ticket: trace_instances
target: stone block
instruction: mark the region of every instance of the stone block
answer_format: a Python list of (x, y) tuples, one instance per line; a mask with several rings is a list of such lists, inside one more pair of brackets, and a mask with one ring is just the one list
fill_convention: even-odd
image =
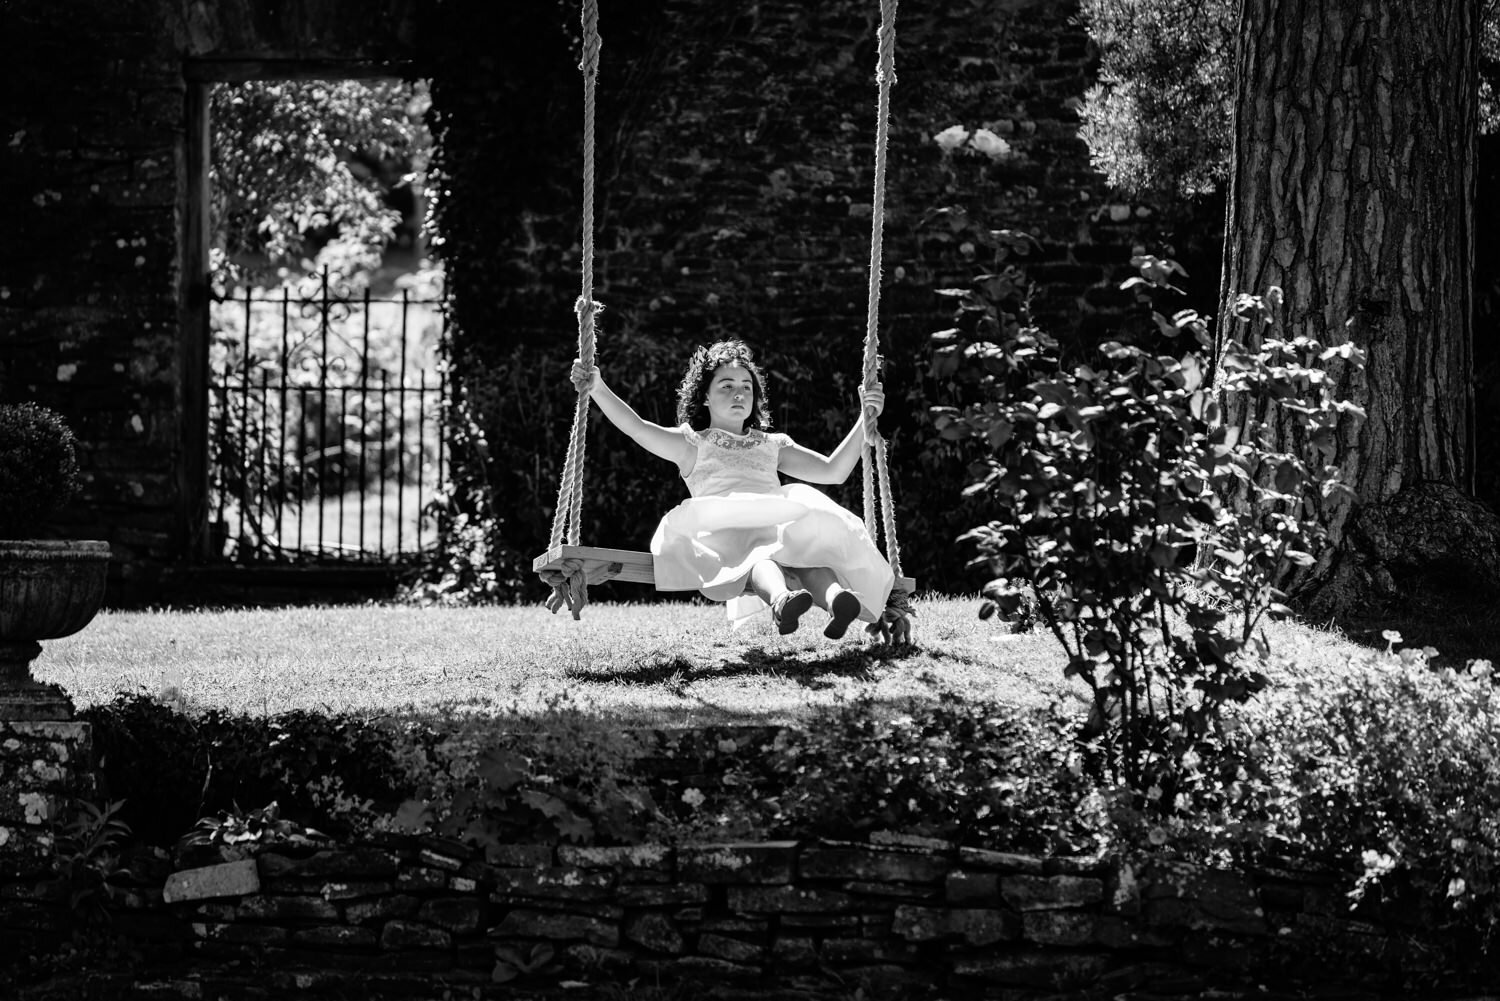
[(1096, 940), (1097, 916), (1088, 912), (1076, 910), (1040, 910), (1026, 913), (1022, 919), (1023, 935), (1027, 940), (1040, 945), (1068, 947), (1082, 946)]
[(1103, 877), (1109, 870), (1108, 863), (1095, 856), (1049, 856), (1044, 860), (1043, 873), (1048, 876), (1059, 875), (1088, 876)]
[(193, 933), (201, 939), (226, 943), (272, 945), (286, 943), (290, 937), (288, 929), (271, 925), (228, 923), (197, 922), (192, 924)]
[(1143, 912), (1148, 924), (1155, 926), (1172, 926), (1258, 936), (1270, 933), (1258, 895), (1249, 880), (1238, 873), (1200, 866), (1157, 860), (1142, 873)]
[(975, 872), (962, 870), (947, 874), (944, 890), (946, 900), (953, 904), (960, 904), (986, 906), (996, 906), (1000, 900), (1000, 875), (994, 872)]
[(680, 878), (701, 883), (726, 883), (744, 885), (783, 885), (791, 882), (796, 861), (797, 847), (796, 842), (765, 842), (737, 844), (687, 845), (679, 847), (677, 855), (677, 870)]
[(685, 942), (682, 935), (673, 922), (664, 915), (652, 912), (637, 915), (626, 922), (623, 936), (629, 941), (636, 943), (654, 951), (676, 955), (683, 951)]
[(619, 945), (620, 933), (617, 923), (583, 915), (517, 909), (509, 912), (502, 921), (487, 932), (492, 939), (539, 938), (557, 941), (584, 940), (598, 946), (615, 947)]
[(584, 870), (572, 867), (554, 867), (545, 869), (495, 869), (492, 899), (498, 902), (506, 902), (513, 898), (536, 898), (567, 901), (600, 901), (608, 899), (615, 880), (613, 872)]
[(405, 892), (440, 891), (446, 889), (451, 875), (443, 870), (425, 867), (403, 867), (395, 879), (395, 887)]
[(835, 914), (853, 911), (856, 906), (855, 899), (843, 892), (805, 889), (788, 886), (764, 887), (752, 887), (732, 886), (728, 892), (728, 906), (731, 911), (739, 913), (810, 914)]
[(711, 985), (726, 983), (743, 984), (757, 982), (761, 977), (761, 970), (757, 967), (711, 957), (695, 956), (685, 956), (667, 961), (644, 961), (639, 964), (642, 971), (653, 981), (658, 977), (665, 980), (687, 979)]
[(347, 922), (358, 925), (395, 918), (412, 917), (419, 907), (419, 899), (411, 895), (398, 894), (392, 896), (352, 902), (345, 906), (344, 914)]
[(800, 969), (808, 969), (816, 966), (819, 961), (815, 939), (808, 937), (778, 935), (773, 942), (771, 948), (771, 959), (777, 968)]
[(697, 946), (697, 951), (703, 955), (734, 962), (745, 963), (753, 962), (763, 958), (765, 951), (763, 947), (737, 938), (709, 933), (699, 935)]
[(237, 920), (258, 920), (274, 922), (307, 922), (326, 923), (338, 920), (338, 910), (334, 905), (320, 897), (302, 896), (278, 896), (261, 894), (243, 898), (237, 906), (236, 915)]
[(946, 840), (894, 831), (878, 831), (870, 833), (869, 844), (902, 847), (929, 852), (944, 853), (950, 851), (954, 846)]
[(1083, 907), (1101, 902), (1104, 897), (1104, 885), (1101, 879), (1061, 875), (1052, 877), (1025, 875), (1003, 876), (1000, 883), (1001, 898), (1011, 908), (1022, 911), (1045, 909), (1061, 909)]
[(6, 928), (5, 935), (10, 935), (14, 929), (51, 933), (63, 931), (69, 924), (67, 911), (61, 907), (30, 901), (6, 900), (0, 902), (0, 928)]
[(457, 935), (465, 935), (477, 931), (482, 921), (481, 902), (475, 898), (449, 897), (428, 900), (422, 903), (417, 916), (420, 921), (442, 928)]
[(620, 887), (614, 897), (623, 907), (644, 907), (665, 906), (707, 903), (710, 895), (707, 887), (702, 884), (690, 883), (677, 883), (672, 885), (660, 886), (650, 886), (634, 885)]
[(188, 901), (228, 897), (240, 897), (259, 893), (262, 885), (255, 860), (247, 859), (176, 872), (168, 876), (163, 886), (163, 901), (169, 904)]
[(431, 848), (424, 848), (419, 851), (417, 858), (422, 865), (454, 873), (460, 872), (468, 860), (467, 854), (449, 854), (437, 851)]
[[(1142, 922), (1114, 915), (1103, 914), (1094, 919), (1092, 942), (1113, 949), (1170, 948), (1177, 944), (1177, 938), (1145, 927)], [(1035, 912), (1027, 918), (1044, 914), (1059, 915), (1078, 912)]]
[(917, 884), (911, 883), (871, 881), (851, 881), (837, 884), (839, 889), (853, 895), (888, 900), (923, 902), (932, 902), (941, 899), (943, 892), (940, 886), (930, 883)]
[(798, 873), (802, 879), (828, 879), (928, 883), (942, 879), (950, 867), (948, 860), (930, 855), (907, 852), (844, 848), (810, 848), (803, 851), (798, 861)]
[(1049, 951), (999, 954), (958, 959), (952, 967), (955, 977), (972, 978), (987, 985), (1041, 988), (1052, 990), (1076, 990), (1090, 986), (1106, 973), (1112, 963), (1110, 957), (1102, 954), (1053, 952)]
[(819, 951), (820, 958), (825, 962), (834, 964), (871, 963), (880, 958), (880, 950), (876, 943), (868, 939), (860, 938), (827, 939), (823, 942)]
[(1016, 915), (1001, 910), (969, 908), (949, 908), (904, 906), (896, 909), (890, 933), (909, 942), (921, 942), (945, 939), (960, 939), (975, 946), (1016, 939), (1020, 932), (1020, 922)]
[(668, 870), (671, 866), (670, 850), (664, 845), (642, 845), (617, 847), (588, 847), (562, 846), (557, 849), (557, 861), (564, 866), (572, 866), (585, 869), (643, 870)]
[(852, 914), (812, 914), (782, 913), (778, 918), (779, 926), (784, 929), (817, 930), (826, 933), (840, 933), (859, 934), (863, 926), (863, 921), (860, 915)]
[(451, 935), (446, 931), (411, 921), (399, 919), (388, 921), (382, 929), (379, 940), (380, 949), (391, 951), (398, 951), (422, 949), (449, 949), (452, 945)]
[[(588, 944), (574, 944), (563, 947), (561, 951), (561, 966), (587, 978), (602, 979), (601, 975), (614, 978), (614, 983), (625, 983), (632, 978), (636, 953), (627, 949), (604, 948)], [(493, 951), (491, 947), (491, 962), (485, 967), (486, 971), (493, 968)]]
[(974, 868), (1041, 876), (1044, 872), (1044, 860), (1034, 856), (975, 848), (965, 847), (959, 849), (959, 860), (961, 864)]
[(283, 855), (272, 852), (262, 853), (259, 857), (260, 875), (265, 879), (288, 878), (311, 878), (328, 880), (389, 879), (398, 875), (399, 856), (386, 850), (367, 848), (346, 850), (323, 850), (302, 858)]
[(487, 846), (484, 862), (475, 861), (467, 862), (461, 871), (464, 875), (484, 879), (483, 872), (486, 866), (505, 868), (548, 868), (554, 864), (554, 849), (547, 845), (499, 845)]
[(319, 888), (319, 895), (329, 901), (346, 901), (388, 895), (396, 888), (394, 882), (389, 880), (362, 880), (360, 881), (334, 881), (324, 882)]
[(378, 942), (374, 929), (344, 925), (328, 925), (294, 929), (290, 930), (290, 942), (295, 945), (320, 949), (327, 948), (350, 949), (373, 949)]

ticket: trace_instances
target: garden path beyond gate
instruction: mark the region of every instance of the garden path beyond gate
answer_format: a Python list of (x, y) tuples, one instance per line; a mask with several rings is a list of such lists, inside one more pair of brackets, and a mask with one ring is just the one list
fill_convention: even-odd
[(423, 511), (436, 496), (446, 461), (442, 431), (448, 388), (445, 370), (446, 304), (437, 281), (402, 281), (387, 295), (346, 287), (324, 272), (281, 288), (216, 291), (212, 298), (209, 397), (210, 556), (213, 560), (245, 564), (362, 565), (407, 562), (433, 543), (436, 533)]

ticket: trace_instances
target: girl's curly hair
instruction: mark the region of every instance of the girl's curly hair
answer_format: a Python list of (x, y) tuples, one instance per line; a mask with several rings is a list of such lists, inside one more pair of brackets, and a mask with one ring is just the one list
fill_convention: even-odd
[(745, 427), (768, 431), (772, 428), (764, 376), (749, 346), (736, 338), (698, 347), (694, 352), (678, 391), (677, 401), (677, 422), (701, 431), (710, 425), (710, 416), (705, 402), (714, 373), (721, 367), (735, 365), (745, 368), (752, 376), (754, 387), (751, 415)]

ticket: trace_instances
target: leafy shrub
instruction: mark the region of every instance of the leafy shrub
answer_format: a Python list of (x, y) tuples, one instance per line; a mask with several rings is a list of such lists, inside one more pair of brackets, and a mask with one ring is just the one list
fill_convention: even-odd
[(1133, 191), (1156, 191), (1179, 197), (1200, 194), (1222, 184), (1227, 174), (1236, 18), (1234, 4), (1222, 0), (1085, 0), (1079, 13), (1101, 53), (1100, 81), (1085, 94), (1080, 137), (1088, 144), (1093, 162), (1114, 186)]
[[(979, 446), (966, 493), (983, 501), (989, 520), (965, 535), (997, 578), (985, 587), (981, 616), (1015, 616), (1029, 599), (1068, 654), (1067, 676), (1081, 678), (1094, 694), (1094, 710), (1081, 736), (1098, 744), (1095, 763), (1141, 794), (1170, 782), (1173, 769), (1218, 727), (1222, 706), (1246, 701), (1265, 685), (1254, 660), (1267, 652), (1255, 629), (1266, 615), (1286, 612), (1280, 586), (1322, 546), (1322, 506), (1341, 486), (1332, 458), (1341, 419), (1359, 408), (1332, 398), (1319, 365), (1338, 359), (1358, 366), (1363, 357), (1350, 343), (1326, 350), (1308, 338), (1279, 339), (1274, 328), (1281, 291), (1239, 298), (1235, 308), (1255, 347), (1229, 342), (1217, 358), (1219, 390), (1244, 410), (1243, 420), (1227, 421), (1213, 386), (1211, 363), (1200, 351), (1158, 355), (1117, 341), (1102, 345), (1096, 363), (1062, 367), (1052, 338), (1001, 310), (982, 277), (971, 289), (944, 290), (959, 301), (960, 326), (934, 334), (935, 366), (951, 374), (961, 387), (956, 406), (934, 407), (934, 423), (942, 437)], [(1153, 313), (1165, 339), (1211, 343), (1206, 321), (1188, 309), (1170, 318)], [(1146, 296), (1168, 289), (1176, 264), (1144, 256), (1133, 259), (1142, 274), (1124, 284)]]
[(493, 720), (478, 721), (444, 734), (427, 728), (411, 732), (404, 765), (417, 786), (416, 794), (401, 805), (391, 824), (399, 830), (439, 832), (486, 849), (517, 843), (630, 844), (644, 840), (657, 808), (636, 766), (647, 752), (647, 743), (637, 735), (601, 727), (594, 718), (559, 698), (525, 732), (499, 732)]
[(236, 813), (252, 804), (279, 802), (287, 814), (337, 834), (367, 828), (375, 816), (389, 812), (408, 790), (406, 774), (399, 765), (394, 731), (358, 717), (296, 711), (265, 718), (214, 710), (186, 714), (144, 695), (121, 695), (110, 703), (89, 708), (79, 715), (92, 725), (103, 785), (113, 799), (126, 801), (121, 814), (142, 840), (154, 845), (171, 845), (202, 816), (223, 811)]
[(1089, 791), (1061, 714), (968, 700), (946, 693), (935, 703), (909, 703), (901, 715), (892, 716), (868, 696), (816, 711), (804, 729), (783, 731), (773, 742), (744, 757), (741, 766), (731, 772), (723, 795), (735, 802), (714, 804), (706, 809), (736, 807), (755, 812), (750, 826), (780, 837), (857, 837), (888, 830), (998, 849), (1041, 852), (1080, 852), (1098, 847), (1097, 817), (1080, 808)]
[(53, 411), (34, 403), (17, 404), (0, 404), (0, 538), (13, 539), (34, 536), (45, 521), (75, 494), (80, 485), (74, 436), (61, 417)]
[(200, 819), (187, 834), (178, 840), (176, 847), (181, 854), (201, 849), (234, 849), (240, 846), (272, 844), (307, 846), (317, 844), (326, 837), (319, 832), (281, 816), (279, 804), (274, 801), (264, 807), (243, 812), (236, 810), (222, 810)]
[(1274, 711), (1258, 714), (1249, 731), (1269, 780), (1284, 793), (1275, 810), (1279, 835), (1354, 874), (1351, 900), (1380, 903), (1386, 911), (1452, 936), (1464, 945), (1494, 956), (1500, 922), (1500, 703), (1490, 662), (1474, 661), (1465, 669), (1434, 669), (1429, 661), (1436, 651), (1428, 648), (1373, 653), (1336, 677), (1307, 676)]

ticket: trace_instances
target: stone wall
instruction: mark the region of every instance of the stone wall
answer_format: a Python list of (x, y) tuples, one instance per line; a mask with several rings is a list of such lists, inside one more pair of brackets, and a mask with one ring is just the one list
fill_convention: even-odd
[(149, 959), (128, 977), (152, 985), (152, 997), (252, 997), (277, 984), (315, 995), (401, 996), (438, 982), (452, 989), (540, 988), (566, 980), (594, 983), (693, 981), (776, 996), (865, 987), (876, 995), (948, 991), (962, 996), (1018, 999), (1092, 990), (1111, 997), (1134, 989), (1185, 994), (1227, 985), (1307, 982), (1387, 985), (1442, 968), (1442, 957), (1406, 940), (1412, 930), (1355, 918), (1331, 876), (1290, 868), (1232, 872), (1161, 861), (1140, 864), (1008, 854), (890, 835), (875, 843), (783, 842), (606, 848), (500, 845), (483, 854), (445, 839), (391, 836), (355, 846), (229, 848), (205, 855), (122, 896), (116, 905), (114, 929), (149, 944)]
[(0, 721), (0, 940), (18, 956), (67, 938), (70, 917), (49, 885), (56, 875), (54, 861), (58, 855), (57, 836), (69, 818), (68, 811), (75, 800), (92, 796), (94, 784), (90, 725), (81, 723)]

